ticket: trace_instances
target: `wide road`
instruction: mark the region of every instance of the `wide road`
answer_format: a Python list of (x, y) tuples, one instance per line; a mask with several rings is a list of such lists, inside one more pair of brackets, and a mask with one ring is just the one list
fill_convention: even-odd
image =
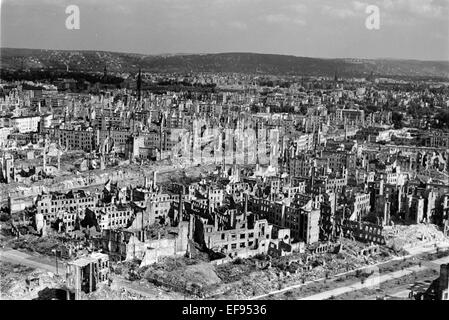
[[(56, 266), (56, 262), (55, 260), (51, 263), (42, 258), (20, 251), (12, 249), (0, 249), (0, 260), (3, 262), (7, 262), (19, 264), (30, 267), (51, 272), (57, 274)], [(58, 273), (63, 274), (65, 267), (64, 263), (58, 259)]]
[(449, 263), (449, 256), (446, 257), (426, 262), (420, 266), (414, 266), (382, 275), (375, 275), (371, 276), (363, 283), (359, 282), (346, 286), (326, 291), (310, 296), (300, 299), (301, 300), (323, 300), (340, 295), (354, 291), (366, 288), (372, 288), (379, 285), (384, 282), (390, 281), (396, 279), (431, 268), (439, 271), (439, 266), (442, 264)]
[[(357, 270), (371, 269), (377, 265), (385, 264), (392, 261), (405, 259), (425, 253), (433, 253), (438, 251), (436, 250), (447, 250), (449, 247), (448, 241), (435, 244), (424, 244), (420, 246), (417, 246), (411, 249), (407, 250), (409, 254), (402, 257), (396, 257), (390, 260), (377, 263), (376, 264), (345, 272), (332, 276), (336, 278), (352, 273)], [(289, 286), (279, 290), (272, 291), (268, 293), (253, 297), (248, 300), (255, 300), (267, 298), (267, 297), (283, 293), (306, 286), (309, 284), (318, 282), (326, 280), (324, 278), (314, 280), (305, 282), (294, 285)], [(354, 289), (347, 292), (353, 291), (359, 289)]]

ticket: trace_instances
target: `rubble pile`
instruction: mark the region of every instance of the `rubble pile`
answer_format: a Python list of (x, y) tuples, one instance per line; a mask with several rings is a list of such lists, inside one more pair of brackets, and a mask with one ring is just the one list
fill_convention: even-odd
[(123, 288), (118, 290), (114, 290), (108, 286), (103, 285), (98, 287), (97, 290), (90, 294), (85, 294), (81, 297), (84, 299), (93, 300), (144, 300), (148, 299), (146, 296), (137, 294)]
[(196, 264), (186, 263), (187, 259), (185, 258), (166, 258), (160, 263), (147, 267), (144, 276), (148, 281), (157, 285), (173, 289), (177, 291), (196, 295), (211, 294), (222, 281), (215, 271), (213, 265), (199, 261)]
[(51, 251), (57, 248), (62, 245), (62, 241), (55, 237), (47, 237), (43, 238), (28, 234), (23, 236), (18, 239), (14, 239), (8, 244), (14, 249), (25, 249), (32, 252), (37, 252), (41, 254), (49, 256), (53, 256), (55, 254)]
[(439, 229), (438, 227), (432, 224), (417, 224), (415, 225), (397, 225), (384, 229), (385, 236), (387, 243), (387, 247), (392, 248), (398, 250), (404, 249), (416, 246), (426, 243), (433, 243), (448, 242), (449, 240)]
[(231, 263), (228, 263), (217, 266), (215, 269), (219, 278), (225, 283), (230, 283), (235, 282), (241, 280), (244, 275), (249, 274), (257, 270), (256, 264), (253, 259), (237, 259)]
[(116, 274), (124, 277), (129, 280), (137, 280), (141, 279), (145, 270), (142, 267), (142, 270), (139, 269), (140, 264), (140, 260), (135, 259), (133, 260), (125, 261), (111, 267), (111, 271)]
[(9, 297), (16, 296), (16, 292), (20, 291), (20, 284), (24, 283), (23, 284), (23, 289), (25, 289), (25, 281), (26, 277), (34, 271), (34, 269), (20, 265), (15, 265), (5, 262), (1, 262), (0, 279), (0, 293), (3, 300)]
[(37, 298), (43, 290), (50, 288), (59, 288), (64, 282), (62, 278), (50, 272), (42, 272), (32, 268), (12, 263), (3, 262), (1, 263), (0, 280), (0, 294), (2, 300), (28, 300)]
[(369, 256), (360, 255), (359, 252), (368, 245), (347, 239), (342, 240), (343, 248), (339, 254), (328, 253), (314, 254), (297, 254), (280, 258), (274, 259), (268, 264), (255, 264), (256, 259), (246, 259), (239, 263), (230, 263), (221, 265), (216, 267), (218, 275), (226, 285), (226, 293), (221, 297), (231, 299), (244, 299), (284, 288), (288, 286), (292, 285), (329, 277), (341, 273), (356, 269), (382, 261), (388, 260), (392, 254), (391, 250), (387, 248), (381, 248), (380, 253)]

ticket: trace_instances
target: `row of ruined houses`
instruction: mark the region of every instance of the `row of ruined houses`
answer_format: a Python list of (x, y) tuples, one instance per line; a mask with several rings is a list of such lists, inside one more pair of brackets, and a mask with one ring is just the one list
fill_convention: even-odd
[[(58, 216), (54, 212), (58, 206), (72, 207), (71, 219), (79, 218), (81, 227), (96, 227), (99, 232), (93, 239), (96, 247), (110, 253), (112, 259), (120, 260), (139, 259), (144, 264), (157, 262), (161, 257), (183, 255), (190, 252), (194, 243), (219, 257), (247, 257), (262, 253), (281, 256), (303, 248), (305, 244), (313, 244), (323, 239), (323, 226), (331, 224), (328, 220), (331, 200), (317, 197), (303, 197), (295, 195), (292, 202), (249, 196), (247, 190), (241, 193), (242, 202), (232, 205), (226, 204), (222, 190), (210, 188), (202, 198), (197, 195), (199, 190), (189, 185), (186, 189), (180, 185), (176, 193), (161, 193), (156, 184), (146, 181), (144, 186), (128, 190), (114, 190), (110, 187), (106, 193), (109, 197), (110, 202), (106, 203), (99, 201), (99, 196), (80, 192), (63, 195), (57, 194), (43, 196), (37, 204), (38, 213), (46, 217), (45, 221), (50, 221)], [(369, 242), (382, 243), (382, 227), (364, 229), (365, 224), (355, 221), (351, 224), (345, 221), (343, 236), (352, 236), (359, 240)], [(164, 221), (162, 231), (155, 236), (153, 224)]]

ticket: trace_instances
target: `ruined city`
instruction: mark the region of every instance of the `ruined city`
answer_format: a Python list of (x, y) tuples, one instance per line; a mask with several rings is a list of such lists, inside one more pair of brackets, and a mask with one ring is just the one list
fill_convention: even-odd
[[(446, 72), (445, 76), (426, 74), (420, 65), (410, 62), (410, 74), (394, 74), (381, 63), (373, 70), (353, 71), (365, 62), (313, 62), (318, 74), (275, 71), (272, 66), (263, 71), (263, 62), (253, 71), (231, 69), (218, 55), (147, 58), (109, 52), (14, 49), (2, 47), (0, 87), (0, 299), (5, 300), (426, 300), (449, 300), (449, 62), (433, 70)], [(264, 61), (265, 57), (229, 53), (230, 64), (241, 64), (246, 58)], [(283, 56), (278, 56), (279, 71), (283, 66)]]

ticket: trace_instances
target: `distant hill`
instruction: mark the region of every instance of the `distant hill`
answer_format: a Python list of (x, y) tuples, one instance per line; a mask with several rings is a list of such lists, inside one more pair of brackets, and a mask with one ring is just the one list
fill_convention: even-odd
[(14, 70), (27, 69), (57, 69), (64, 70), (68, 67), (71, 71), (86, 71), (103, 72), (105, 65), (108, 71), (135, 72), (140, 68), (145, 71), (152, 72), (239, 72), (255, 74), (322, 76), (333, 76), (336, 70), (339, 76), (348, 77), (356, 77), (367, 76), (373, 73), (378, 76), (420, 77), (449, 78), (449, 61), (427, 61), (383, 59), (327, 59), (300, 57), (285, 55), (246, 53), (192, 54), (162, 55), (150, 55), (95, 51), (73, 51), (1, 48), (0, 53), (1, 68)]

